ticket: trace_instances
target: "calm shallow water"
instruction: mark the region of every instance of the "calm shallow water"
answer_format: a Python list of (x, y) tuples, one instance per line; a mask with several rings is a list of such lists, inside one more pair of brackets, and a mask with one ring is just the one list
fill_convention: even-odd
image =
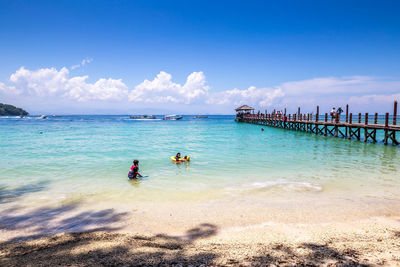
[[(36, 118), (0, 118), (0, 204), (4, 209), (17, 205), (27, 207), (38, 207), (46, 205), (62, 205), (76, 202), (117, 207), (130, 203), (156, 203), (205, 204), (215, 200), (231, 202), (238, 201), (244, 205), (276, 205), (283, 203), (297, 207), (313, 209), (310, 203), (319, 202), (334, 206), (340, 205), (349, 206), (354, 205), (354, 209), (374, 204), (377, 211), (388, 204), (400, 203), (400, 153), (398, 147), (370, 144), (265, 127), (264, 133), (259, 126), (234, 122), (234, 116), (211, 116), (207, 119), (197, 119), (186, 115), (182, 121), (131, 121), (128, 116), (60, 116), (43, 120)], [(140, 172), (150, 176), (139, 181), (128, 181), (127, 174), (133, 159), (140, 159)], [(192, 160), (189, 164), (174, 165), (169, 158), (177, 152), (190, 155)]]

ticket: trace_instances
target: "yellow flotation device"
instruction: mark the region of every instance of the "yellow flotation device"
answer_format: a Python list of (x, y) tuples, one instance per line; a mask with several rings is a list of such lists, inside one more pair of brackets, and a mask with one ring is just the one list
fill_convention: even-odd
[(182, 157), (178, 160), (176, 160), (176, 156), (171, 156), (171, 160), (176, 163), (186, 162), (190, 161), (190, 156), (186, 156), (186, 158)]

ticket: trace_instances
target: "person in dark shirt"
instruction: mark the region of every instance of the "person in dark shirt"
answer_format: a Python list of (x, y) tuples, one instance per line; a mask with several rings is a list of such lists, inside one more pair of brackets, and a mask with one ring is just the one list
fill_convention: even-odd
[(131, 179), (136, 179), (138, 177), (142, 177), (142, 176), (139, 172), (139, 161), (134, 159), (133, 164), (128, 174), (128, 178)]

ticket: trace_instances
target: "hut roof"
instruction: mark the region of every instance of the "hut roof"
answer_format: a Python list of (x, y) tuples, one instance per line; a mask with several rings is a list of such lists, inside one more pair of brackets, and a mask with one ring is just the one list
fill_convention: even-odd
[(244, 111), (249, 110), (253, 110), (255, 109), (247, 105), (243, 105), (235, 109), (235, 111), (239, 111), (243, 110)]

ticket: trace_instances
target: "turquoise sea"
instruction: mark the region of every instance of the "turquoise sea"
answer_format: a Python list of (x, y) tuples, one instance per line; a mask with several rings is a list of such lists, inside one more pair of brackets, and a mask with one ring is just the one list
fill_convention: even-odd
[[(354, 213), (364, 217), (395, 215), (400, 212), (400, 151), (398, 147), (373, 144), (264, 127), (235, 122), (233, 116), (212, 116), (202, 119), (186, 116), (180, 121), (168, 121), (158, 120), (148, 121), (132, 120), (126, 115), (114, 116), (60, 116), (43, 119), (36, 117), (17, 118), (13, 117), (0, 117), (0, 211), (6, 219), (0, 220), (0, 226), (6, 228), (21, 222), (13, 214), (17, 206), (22, 215), (24, 210), (43, 208), (43, 213), (37, 214), (31, 212), (29, 216), (47, 216), (44, 207), (61, 207), (79, 202), (82, 207), (98, 207), (127, 210), (134, 206), (138, 208), (150, 205), (154, 207), (166, 205), (192, 209), (201, 206), (202, 212), (226, 212), (233, 207), (243, 211), (250, 211), (268, 209), (270, 214), (279, 209), (281, 215), (268, 218), (277, 220), (289, 217), (295, 212), (303, 211), (296, 219), (307, 218), (304, 214), (321, 214), (325, 218), (329, 212), (343, 211), (342, 218)], [(140, 172), (150, 177), (135, 181), (128, 181), (127, 174), (134, 159), (140, 160)], [(177, 153), (191, 156), (191, 163), (175, 165), (169, 158)]]

